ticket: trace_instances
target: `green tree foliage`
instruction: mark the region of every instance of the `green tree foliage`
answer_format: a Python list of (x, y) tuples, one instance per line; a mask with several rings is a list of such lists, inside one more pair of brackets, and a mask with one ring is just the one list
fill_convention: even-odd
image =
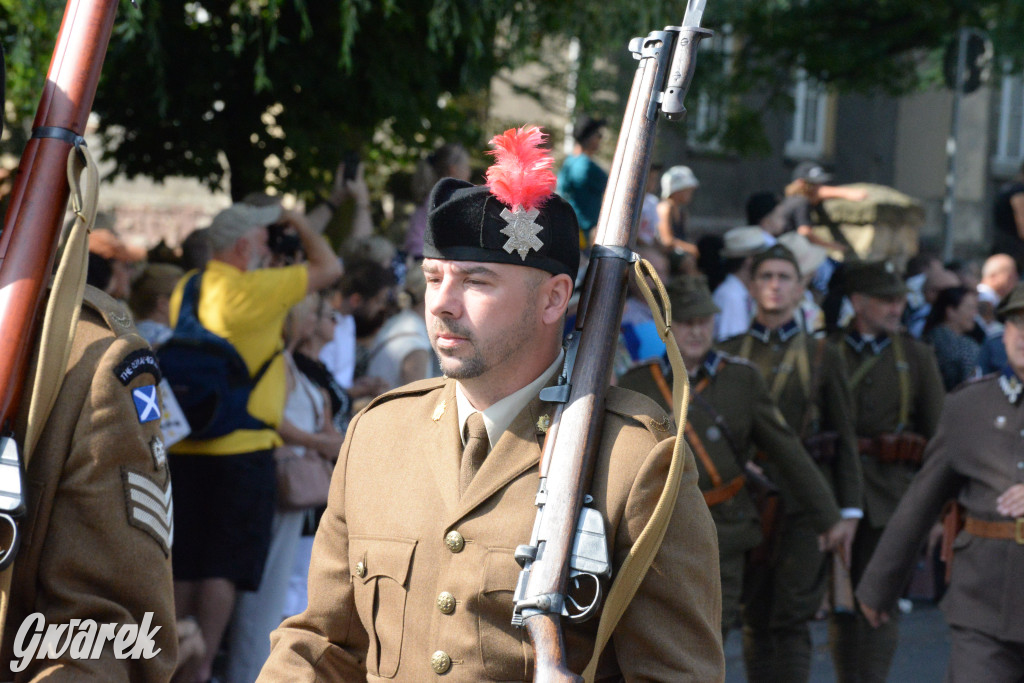
[[(183, 173), (218, 187), (228, 172), (235, 197), (269, 185), (309, 194), (325, 186), (344, 150), (358, 150), (372, 167), (404, 168), (440, 140), (459, 140), (476, 149), (487, 135), (488, 85), (499, 69), (537, 60), (546, 61), (556, 82), (566, 74), (565, 50), (553, 49), (575, 35), (582, 45), (578, 99), (582, 110), (618, 114), (599, 94), (616, 86), (599, 57), (623, 55), (629, 38), (682, 20), (686, 2), (662, 0), (645, 2), (572, 0), (140, 0), (140, 10), (123, 0), (95, 105), (119, 172), (162, 178)], [(757, 122), (765, 110), (787, 103), (789, 78), (797, 67), (840, 90), (908, 92), (937, 74), (935, 58), (959, 26), (974, 26), (990, 32), (999, 56), (1017, 60), (1024, 49), (1024, 2), (1007, 0), (710, 0), (704, 19), (720, 33), (727, 26), (736, 38), (731, 61), (702, 60), (696, 86), (724, 103), (719, 130), (708, 130), (729, 149), (758, 150), (765, 144)], [(23, 120), (36, 103), (62, 10), (60, 0), (0, 0), (0, 35), (8, 54), (9, 119)]]

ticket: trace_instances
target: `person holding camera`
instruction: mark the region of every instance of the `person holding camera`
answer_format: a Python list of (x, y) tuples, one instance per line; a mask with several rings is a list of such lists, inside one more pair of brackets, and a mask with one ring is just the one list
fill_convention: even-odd
[[(207, 654), (194, 673), (194, 681), (207, 681), (238, 591), (258, 589), (269, 546), (275, 491), (273, 449), (283, 442), (276, 429), (281, 422), (285, 399), (285, 368), (282, 356), (282, 329), (288, 310), (308, 294), (326, 288), (342, 274), (339, 261), (325, 240), (311, 229), (301, 214), (283, 210), (279, 205), (259, 206), (239, 202), (217, 214), (205, 232), (213, 256), (200, 274), (197, 316), (202, 326), (232, 343), (254, 377), (265, 363), (268, 367), (253, 389), (246, 408), (249, 415), (264, 424), (264, 429), (239, 429), (212, 439), (185, 439), (172, 446), (169, 461), (175, 494), (174, 592), (178, 618), (194, 616), (204, 635)], [(267, 245), (268, 226), (283, 222), (296, 234), (307, 259), (304, 263), (279, 267), (265, 267), (270, 255)], [(188, 276), (179, 283), (171, 297), (171, 322), (176, 325)]]

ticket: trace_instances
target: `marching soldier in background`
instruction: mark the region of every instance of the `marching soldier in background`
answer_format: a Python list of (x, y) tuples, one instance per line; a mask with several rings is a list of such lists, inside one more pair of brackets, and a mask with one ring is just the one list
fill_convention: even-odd
[(1024, 395), (1024, 285), (1018, 285), (998, 310), (1005, 323), (1004, 338), (1009, 363), (1001, 371), (963, 385), (947, 397), (935, 435), (928, 443), (924, 463), (890, 519), (856, 591), (865, 618), (882, 633), (914, 566), (920, 542), (934, 522), (946, 500), (955, 497), (966, 513), (965, 526), (955, 538), (951, 582), (941, 605), (951, 629), (952, 646), (946, 680), (955, 683), (1013, 683), (1024, 680), (1024, 600), (1020, 588), (1024, 570)]
[[(856, 431), (864, 478), (864, 521), (859, 525), (854, 543), (851, 576), (856, 586), (884, 529), (919, 466), (926, 441), (934, 434), (945, 394), (932, 349), (900, 331), (900, 320), (906, 301), (906, 290), (892, 263), (883, 262), (850, 263), (846, 270), (847, 291), (856, 315), (847, 328), (830, 338), (830, 346), (843, 360), (855, 399)], [(899, 636), (895, 619), (880, 629), (871, 629), (860, 615), (832, 615), (831, 640), (836, 670), (840, 681), (885, 681)]]
[[(751, 271), (751, 290), (758, 308), (749, 332), (722, 343), (723, 350), (753, 362), (760, 370), (781, 413), (822, 470), (840, 506), (843, 520), (831, 533), (831, 546), (849, 563), (851, 543), (862, 512), (862, 476), (856, 450), (849, 385), (834, 348), (804, 332), (795, 315), (803, 295), (798, 261), (790, 250), (780, 244), (754, 256)], [(807, 681), (810, 674), (811, 643), (808, 623), (822, 604), (828, 575), (813, 515), (770, 461), (764, 469), (779, 486), (786, 509), (781, 524), (777, 563), (759, 569), (743, 614), (745, 666), (750, 681)]]
[[(690, 375), (692, 390), (686, 429), (687, 440), (697, 459), (700, 488), (717, 527), (722, 584), (723, 636), (736, 621), (739, 611), (746, 553), (762, 541), (757, 511), (745, 482), (752, 445), (762, 452), (807, 512), (813, 528), (831, 541), (841, 529), (840, 513), (826, 481), (776, 407), (757, 368), (750, 363), (712, 349), (714, 314), (719, 311), (702, 277), (681, 276), (669, 285), (673, 332)], [(666, 359), (635, 367), (620, 379), (619, 385), (650, 396), (671, 412), (672, 374)]]

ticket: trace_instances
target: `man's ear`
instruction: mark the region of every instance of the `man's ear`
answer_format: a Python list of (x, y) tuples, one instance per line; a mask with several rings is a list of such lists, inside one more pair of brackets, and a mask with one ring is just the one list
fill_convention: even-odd
[(559, 323), (564, 318), (568, 303), (573, 291), (573, 281), (568, 275), (560, 274), (549, 278), (542, 284), (540, 291), (542, 307), (541, 314), (543, 322), (548, 325)]

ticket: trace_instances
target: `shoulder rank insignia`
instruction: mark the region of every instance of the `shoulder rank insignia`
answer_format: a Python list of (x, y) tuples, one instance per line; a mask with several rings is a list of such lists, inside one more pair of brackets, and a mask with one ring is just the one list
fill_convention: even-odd
[(173, 522), (173, 504), (170, 478), (168, 477), (164, 486), (160, 486), (150, 478), (138, 472), (122, 467), (122, 475), (127, 515), (129, 524), (150, 535), (161, 547), (167, 556), (173, 544), (174, 527)]

